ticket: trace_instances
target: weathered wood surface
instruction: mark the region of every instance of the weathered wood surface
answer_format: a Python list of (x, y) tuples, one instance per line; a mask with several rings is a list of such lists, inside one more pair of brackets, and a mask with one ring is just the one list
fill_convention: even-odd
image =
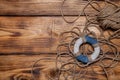
[[(61, 5), (63, 0), (0, 0), (0, 15), (61, 15), (60, 11)], [(87, 2), (83, 0), (84, 1), (80, 0), (67, 0), (65, 3), (64, 7), (63, 7), (64, 9), (63, 10), (65, 15), (78, 15), (86, 4), (87, 4)], [(92, 14), (96, 12), (96, 11), (89, 6), (87, 6), (89, 7), (85, 10), (87, 14)], [(104, 6), (103, 2), (97, 0), (100, 5), (103, 6)], [(119, 0), (113, 0), (118, 2), (115, 3), (119, 4), (120, 2)], [(97, 7), (95, 8), (98, 8), (96, 4), (92, 4), (95, 6)]]
[[(5, 55), (1, 55), (0, 58), (0, 80), (34, 80), (32, 79), (31, 78), (31, 68), (34, 62), (39, 59), (44, 59), (46, 60), (42, 60), (40, 61), (36, 64), (34, 69), (32, 70), (34, 70), (34, 74), (38, 76), (35, 76), (40, 78), (37, 80), (48, 80), (46, 76), (46, 75), (48, 76), (55, 77), (55, 59), (56, 55), (54, 54), (42, 54), (40, 55), (7, 55), (9, 56)], [(113, 70), (115, 74), (109, 74), (109, 76), (110, 80), (120, 80), (120, 64), (118, 64)], [(102, 75), (97, 75), (90, 72), (93, 75), (85, 76), (89, 79), (87, 80), (100, 80), (98, 79), (102, 80), (106, 80), (106, 78)], [(99, 72), (100, 70), (101, 72), (101, 68), (96, 66), (96, 67), (94, 66), (95, 71)], [(49, 58), (50, 59), (45, 59), (45, 58)]]
[[(4, 16), (0, 16), (0, 80), (33, 80), (31, 77), (31, 68), (33, 64), (36, 60), (41, 59), (49, 58), (51, 59), (42, 60), (38, 62), (33, 71), (35, 75), (40, 79), (37, 80), (48, 80), (47, 76), (45, 75), (53, 77), (55, 76), (55, 60), (56, 54), (56, 49), (59, 43), (59, 37), (60, 33), (64, 31), (69, 30), (74, 27), (78, 27), (81, 29), (83, 29), (85, 21), (85, 17), (82, 17), (77, 21), (73, 24), (68, 24), (61, 18), (60, 7), (63, 0), (0, 0), (0, 15), (5, 15)], [(86, 3), (86, 1), (74, 0), (68, 0), (65, 3), (63, 11), (65, 15), (78, 15)], [(109, 76), (110, 80), (120, 80), (120, 62), (113, 70), (115, 73), (115, 75), (110, 74)], [(91, 74), (86, 77), (90, 80), (96, 80), (98, 79), (103, 80), (107, 80), (103, 77), (105, 76), (99, 75), (97, 76), (96, 74), (90, 73)], [(96, 12), (97, 11), (93, 10), (90, 6), (86, 9), (87, 14), (92, 14)], [(120, 45), (120, 40), (115, 40), (114, 42), (119, 45)], [(119, 6), (120, 4), (120, 0), (112, 0), (115, 1)], [(95, 66), (95, 70), (99, 72), (101, 69)], [(102, 0), (98, 2), (101, 6), (104, 6), (103, 2), (101, 2)], [(74, 17), (67, 19), (72, 21)], [(12, 17), (6, 17), (10, 15), (14, 16)], [(48, 15), (46, 16), (40, 16), (42, 15)], [(96, 30), (97, 34), (99, 34), (98, 30), (97, 32)], [(103, 49), (107, 50), (109, 49), (105, 48)], [(34, 54), (40, 54), (38, 55), (32, 55)], [(94, 6), (96, 6), (95, 3)], [(33, 17), (30, 16), (33, 15)], [(48, 16), (51, 15), (53, 16)], [(15, 17), (18, 16), (20, 17)]]
[[(22, 52), (25, 53), (29, 53), (29, 51), (32, 55), (32, 52), (38, 53), (36, 52), (45, 53), (54, 53), (56, 51), (56, 47), (58, 44), (59, 40), (59, 34), (64, 31), (69, 29), (72, 28), (72, 25), (65, 23), (61, 17), (0, 17), (0, 47), (0, 51), (1, 55), (3, 52), (4, 54), (9, 53), (15, 52), (16, 53)], [(81, 19), (80, 22), (84, 23), (84, 18), (81, 22)]]
[(39, 75), (41, 79), (39, 80), (46, 80), (44, 74), (49, 70), (55, 68), (55, 64), (54, 60), (55, 56), (54, 54), (45, 54), (47, 55), (42, 54), (40, 55), (14, 55), (4, 56), (0, 56), (0, 80), (34, 80), (32, 79), (31, 78), (31, 71), (33, 63), (37, 60), (41, 58), (49, 58), (52, 60), (42, 60), (38, 62), (35, 66), (34, 71), (35, 74)]
[[(78, 21), (73, 24), (69, 24), (65, 23), (65, 21), (60, 17), (0, 17), (0, 54), (11, 54), (15, 53), (16, 54), (27, 53), (31, 54), (46, 53), (56, 53), (56, 49), (59, 43), (59, 36), (61, 32), (72, 30), (70, 29), (74, 27), (78, 27), (82, 30), (84, 28), (85, 18), (83, 17), (81, 17)], [(120, 41), (119, 40), (115, 40), (114, 42), (119, 45), (120, 43)], [(94, 30), (99, 36), (99, 31), (95, 31), (93, 28), (93, 32)], [(72, 20), (71, 18), (68, 20)]]

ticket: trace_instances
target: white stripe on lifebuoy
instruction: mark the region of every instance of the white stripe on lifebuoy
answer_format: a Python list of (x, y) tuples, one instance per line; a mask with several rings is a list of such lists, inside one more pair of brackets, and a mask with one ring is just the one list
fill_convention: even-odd
[(90, 57), (92, 60), (93, 62), (99, 55), (100, 51), (100, 47), (98, 46), (94, 48), (94, 52), (92, 53)]
[(75, 42), (74, 49), (74, 54), (77, 54), (79, 51), (79, 47), (83, 42), (83, 40), (84, 39), (80, 38)]

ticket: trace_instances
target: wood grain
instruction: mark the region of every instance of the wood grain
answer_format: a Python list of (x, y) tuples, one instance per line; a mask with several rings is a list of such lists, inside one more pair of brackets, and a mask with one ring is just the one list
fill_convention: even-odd
[[(31, 67), (36, 60), (40, 59), (44, 59), (46, 60), (41, 60), (36, 64), (34, 69), (33, 70), (35, 71), (33, 71), (37, 78), (39, 78), (39, 80), (48, 80), (46, 76), (47, 75), (52, 76), (50, 77), (55, 77), (54, 72), (55, 74), (55, 56), (57, 55), (53, 54), (43, 54), (39, 55), (11, 55), (5, 56), (7, 55), (1, 55), (0, 58), (0, 80), (34, 80), (31, 77)], [(115, 74), (114, 76), (113, 74), (109, 76), (109, 77), (113, 78), (109, 80), (119, 80), (120, 78), (120, 72), (119, 68), (120, 70), (120, 66), (119, 64), (112, 70), (116, 73)], [(96, 76), (98, 75), (94, 76), (92, 76), (94, 75), (96, 74), (90, 73), (93, 74), (93, 75), (89, 76), (91, 75), (88, 75), (87, 78), (91, 80), (95, 79), (96, 80), (100, 79), (102, 80), (106, 80), (104, 76), (102, 75)], [(93, 66), (96, 71), (98, 72), (102, 69), (100, 67), (94, 66)]]
[(33, 70), (34, 74), (41, 78), (41, 79), (38, 79), (40, 80), (42, 79), (46, 80), (48, 80), (43, 78), (45, 78), (45, 74), (47, 71), (52, 69), (55, 68), (55, 64), (53, 63), (56, 63), (52, 60), (55, 58), (55, 55), (54, 54), (50, 55), (52, 54), (45, 54), (47, 55), (42, 54), (40, 55), (30, 55), (32, 56), (28, 55), (29, 56), (25, 55), (14, 55), (4, 56), (0, 56), (0, 80), (34, 80), (31, 77), (31, 71), (33, 63), (37, 60), (41, 58), (50, 58), (51, 60), (47, 60), (47, 59), (39, 61), (35, 66), (35, 68)]
[(83, 17), (82, 20), (80, 20), (81, 23), (77, 23), (79, 22), (79, 20), (76, 24), (69, 24), (65, 23), (61, 17), (0, 17), (0, 48), (0, 52), (1, 54), (14, 53), (18, 53), (16, 54), (23, 53), (30, 53), (28, 54), (37, 53), (56, 53), (56, 48), (58, 44), (59, 40), (59, 37), (60, 33), (66, 30), (70, 30), (73, 26), (78, 25), (84, 25), (83, 23), (85, 20)]
[[(21, 15), (19, 16), (24, 15), (29, 15), (27, 16), (32, 15), (61, 15), (60, 10), (62, 2), (62, 0), (0, 0), (0, 15)], [(68, 0), (70, 1), (66, 1), (64, 6), (63, 7), (63, 11), (65, 15), (78, 15), (81, 11), (83, 8), (87, 3), (85, 0)], [(87, 6), (89, 7), (85, 10), (87, 14), (92, 14), (96, 12), (96, 11), (89, 6)], [(104, 5), (105, 4), (101, 1), (99, 1), (97, 0), (99, 4), (103, 7)], [(115, 3), (119, 4), (120, 2), (119, 0), (115, 0), (118, 1)], [(92, 4), (95, 6), (97, 7), (95, 8), (98, 8), (96, 4)]]
[[(80, 17), (81, 18), (74, 23), (72, 24), (67, 24), (61, 17), (60, 9), (62, 2), (62, 0), (0, 0), (0, 80), (33, 80), (32, 77), (31, 72), (32, 66), (35, 61), (39, 59), (46, 59), (44, 60), (40, 60), (35, 66), (33, 70), (34, 75), (37, 79), (35, 80), (48, 80), (48, 76), (54, 78), (56, 74), (57, 70), (55, 70), (55, 60), (56, 54), (56, 49), (59, 43), (59, 36), (62, 32), (70, 30), (74, 27), (78, 27), (82, 30), (84, 27), (85, 20), (84, 16)], [(86, 4), (86, 0), (83, 1), (79, 0), (67, 0), (64, 5), (63, 7), (63, 11), (65, 15), (69, 15), (66, 18), (71, 21), (71, 20), (75, 19), (82, 9)], [(114, 74), (109, 74), (109, 76), (110, 80), (120, 80), (120, 63), (112, 70), (116, 73), (113, 75)], [(96, 80), (100, 79), (102, 80), (106, 80), (104, 76), (102, 75), (98, 75), (94, 74), (89, 71), (89, 75), (86, 75), (87, 79), (92, 80)], [(86, 13), (91, 15), (92, 14), (96, 13), (96, 11), (89, 6), (86, 10)], [(97, 72), (101, 71), (100, 67), (93, 66), (96, 71)], [(112, 41), (120, 46), (120, 40), (119, 39), (117, 40)], [(98, 1), (99, 4), (103, 7), (104, 5), (103, 0)], [(111, 0), (114, 1), (119, 5), (120, 5), (120, 0)], [(90, 30), (92, 30), (96, 32), (99, 36), (99, 31), (96, 31), (94, 28)], [(102, 48), (109, 51), (108, 47), (104, 47)], [(107, 36), (107, 31), (103, 33)], [(66, 60), (67, 58), (66, 57), (62, 60)], [(118, 48), (120, 52), (120, 47), (118, 47)], [(94, 6), (96, 6), (95, 3)]]
[[(27, 53), (31, 54), (48, 53), (56, 53), (56, 49), (59, 43), (59, 36), (62, 32), (72, 30), (70, 29), (74, 27), (78, 27), (82, 30), (84, 27), (85, 19), (86, 18), (82, 17), (76, 22), (72, 24), (68, 24), (60, 17), (0, 17), (0, 50), (0, 54), (16, 54)], [(99, 31), (96, 31), (93, 27), (93, 29), (91, 28), (92, 31), (95, 31), (99, 36)], [(118, 40), (114, 40), (115, 43), (119, 45), (119, 38)], [(69, 18), (71, 17), (68, 17), (70, 21), (71, 20), (76, 17)], [(105, 33), (106, 35), (106, 32)]]

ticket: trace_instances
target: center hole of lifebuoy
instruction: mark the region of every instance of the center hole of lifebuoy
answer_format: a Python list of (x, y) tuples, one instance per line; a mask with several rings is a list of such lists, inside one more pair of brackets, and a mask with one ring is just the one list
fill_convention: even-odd
[(88, 43), (83, 43), (79, 48), (80, 53), (84, 54), (85, 55), (91, 55), (93, 53), (94, 49), (92, 45)]

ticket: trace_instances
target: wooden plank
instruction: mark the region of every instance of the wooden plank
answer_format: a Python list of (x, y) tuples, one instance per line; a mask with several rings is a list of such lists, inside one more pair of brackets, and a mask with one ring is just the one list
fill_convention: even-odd
[[(34, 62), (39, 59), (44, 59), (46, 60), (42, 60), (38, 62), (35, 66), (33, 70), (34, 70), (34, 74), (38, 76), (35, 77), (39, 77), (40, 80), (48, 80), (48, 77), (47, 79), (46, 75), (48, 76), (55, 77), (56, 73), (55, 75), (55, 56), (57, 55), (53, 54), (42, 54), (40, 55), (11, 55), (5, 56), (7, 55), (1, 55), (0, 58), (0, 80), (32, 80), (31, 77), (31, 68)], [(120, 64), (119, 64), (112, 70), (116, 73), (114, 74), (109, 75), (109, 78), (113, 78), (109, 80), (119, 80), (120, 78)], [(102, 80), (106, 80), (104, 76), (102, 75), (97, 75), (96, 73), (94, 77), (93, 75), (95, 74), (91, 73), (94, 74), (90, 76), (89, 74), (87, 78), (92, 80), (93, 79), (98, 80), (98, 79)], [(94, 66), (93, 66), (96, 72), (98, 72), (102, 69), (100, 67)], [(47, 59), (48, 58), (50, 59)]]
[[(59, 40), (58, 40), (60, 33), (66, 30), (67, 30), (71, 29), (73, 24), (72, 25), (65, 23), (61, 17), (0, 17), (0, 47), (0, 51), (1, 55), (3, 52), (4, 54), (11, 53), (27, 53), (32, 54), (32, 52), (36, 53), (40, 52), (41, 53), (52, 53), (56, 52), (56, 48), (58, 44)], [(85, 19), (83, 18), (81, 19), (84, 19), (79, 21), (83, 23)], [(73, 25), (79, 25), (79, 23), (75, 24)]]
[[(72, 24), (68, 24), (60, 17), (0, 17), (0, 54), (17, 54), (26, 53), (30, 54), (49, 53), (56, 53), (56, 49), (59, 43), (59, 36), (62, 32), (71, 30), (74, 27), (78, 27), (82, 30), (84, 28), (85, 18), (83, 17), (82, 16), (79, 20)], [(94, 27), (93, 29), (91, 28), (92, 31), (94, 31), (99, 35), (99, 31), (96, 31), (96, 30)], [(117, 41), (115, 40), (114, 42), (119, 45), (120, 41), (118, 39)], [(76, 17), (69, 18), (71, 17), (68, 17), (70, 21), (71, 20)], [(105, 33), (106, 35), (106, 32)]]
[[(51, 60), (41, 60), (40, 63), (39, 61), (37, 65), (35, 65), (34, 72), (36, 74), (42, 78), (42, 79), (46, 80), (48, 80), (43, 78), (45, 78), (45, 74), (49, 69), (53, 69), (53, 66), (55, 69), (55, 62), (53, 60), (55, 57), (55, 55), (54, 54), (50, 55), (52, 54), (45, 54), (47, 55), (42, 54), (40, 55), (32, 55), (34, 56), (30, 55), (32, 56), (20, 55), (22, 56), (17, 55), (5, 56), (0, 56), (0, 60), (3, 60), (1, 61), (0, 62), (0, 69), (1, 67), (0, 72), (0, 80), (20, 80), (18, 79), (23, 80), (32, 80), (31, 75), (31, 71), (33, 63), (37, 60), (41, 58), (50, 58)], [(5, 74), (7, 75), (2, 75)]]
[[(20, 1), (16, 0), (0, 0), (0, 15), (61, 15), (60, 11), (61, 5), (63, 0), (18, 0)], [(77, 15), (81, 12), (83, 8), (87, 3), (85, 0), (68, 0), (70, 1), (66, 1), (64, 6), (63, 7), (63, 11), (65, 15)], [(87, 6), (89, 7), (85, 10), (87, 14), (94, 14), (96, 11), (89, 6)], [(102, 1), (99, 1), (97, 0), (99, 4), (103, 7), (104, 5)], [(95, 6), (97, 7), (95, 8), (98, 8), (96, 4), (92, 4)], [(117, 2), (119, 5), (119, 0)]]

